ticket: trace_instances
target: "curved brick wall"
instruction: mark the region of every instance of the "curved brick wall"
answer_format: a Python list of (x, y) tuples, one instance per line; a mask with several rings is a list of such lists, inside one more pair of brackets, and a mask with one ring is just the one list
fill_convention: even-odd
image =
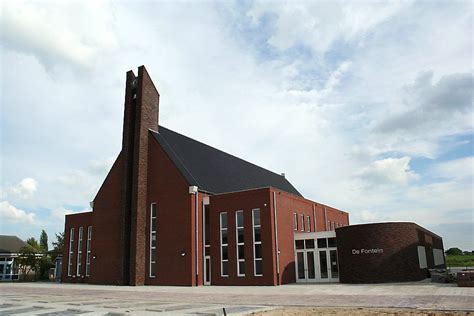
[[(380, 223), (345, 226), (336, 229), (340, 277), (340, 283), (372, 283), (422, 280), (428, 276), (428, 268), (434, 268), (433, 247), (444, 251), (441, 237), (436, 235), (414, 223), (402, 222), (395, 223)], [(424, 246), (426, 251), (427, 269), (420, 269), (417, 246)], [(435, 267), (445, 267), (443, 263)]]

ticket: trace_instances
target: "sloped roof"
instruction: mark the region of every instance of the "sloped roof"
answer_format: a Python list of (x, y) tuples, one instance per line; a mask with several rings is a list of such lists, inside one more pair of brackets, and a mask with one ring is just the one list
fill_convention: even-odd
[(0, 253), (18, 253), (21, 247), (22, 247), (27, 244), (22, 240), (16, 236), (2, 235), (0, 235)]
[(245, 190), (266, 187), (274, 187), (292, 194), (302, 196), (285, 177), (248, 162), (190, 138), (175, 132), (160, 125), (158, 133), (151, 131), (154, 137), (186, 179), (190, 185), (196, 185), (201, 190), (215, 194)]

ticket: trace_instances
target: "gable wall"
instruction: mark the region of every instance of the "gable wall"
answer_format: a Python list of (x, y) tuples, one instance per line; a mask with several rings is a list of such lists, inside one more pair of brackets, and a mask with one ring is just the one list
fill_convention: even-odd
[[(193, 262), (195, 257), (193, 252), (194, 228), (193, 211), (194, 197), (188, 193), (188, 184), (156, 140), (150, 134), (149, 141), (149, 159), (150, 163), (148, 167), (148, 193), (147, 197), (146, 246), (145, 252), (146, 256), (145, 284), (168, 285), (193, 285)], [(150, 244), (150, 205), (153, 201), (157, 203), (157, 234), (156, 265), (156, 275), (153, 279), (149, 276)], [(184, 251), (185, 255), (181, 256)]]

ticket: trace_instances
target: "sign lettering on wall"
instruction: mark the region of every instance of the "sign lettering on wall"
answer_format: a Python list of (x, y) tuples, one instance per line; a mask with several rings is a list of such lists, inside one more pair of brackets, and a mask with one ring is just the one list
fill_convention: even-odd
[(383, 249), (381, 248), (374, 248), (368, 249), (363, 248), (359, 249), (352, 249), (352, 255), (357, 255), (374, 254), (383, 254)]

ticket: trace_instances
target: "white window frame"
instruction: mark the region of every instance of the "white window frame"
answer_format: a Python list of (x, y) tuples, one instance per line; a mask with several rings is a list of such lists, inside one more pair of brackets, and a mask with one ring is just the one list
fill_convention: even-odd
[[(150, 245), (149, 248), (149, 277), (152, 278), (156, 277), (156, 256), (154, 261), (152, 261), (152, 256), (153, 252), (156, 252), (157, 234), (156, 227), (157, 223), (155, 223), (155, 230), (152, 230), (153, 225), (153, 221), (156, 221), (157, 217), (157, 211), (156, 202), (154, 202), (150, 204), (150, 221), (149, 225), (150, 229), (149, 240)], [(153, 265), (155, 268), (155, 272), (153, 275), (152, 270)], [(155, 239), (155, 246), (153, 246), (153, 235)], [(153, 215), (153, 208), (155, 211), (154, 217)]]
[[(228, 232), (229, 220), (227, 212), (221, 212), (219, 213), (220, 229), (220, 257), (221, 265), (220, 263), (221, 269), (221, 277), (228, 277), (229, 275), (229, 266), (228, 262), (229, 252), (228, 246), (229, 236)], [(227, 218), (227, 223), (225, 228), (223, 227), (222, 222), (222, 217), (224, 213)], [(227, 235), (227, 241), (224, 245), (222, 235), (222, 231), (226, 231)], [(227, 247), (227, 259), (223, 260), (223, 247)], [(227, 266), (227, 274), (222, 273), (224, 269), (223, 268), (225, 262)]]
[(304, 214), (300, 214), (300, 218), (301, 224), (300, 231), (304, 232), (305, 230), (305, 225)]
[[(256, 209), (252, 209), (252, 228), (253, 244), (253, 248), (254, 268), (254, 276), (258, 277), (263, 276), (263, 250), (262, 248), (261, 250), (262, 254), (262, 258), (256, 258), (256, 245), (260, 245), (261, 249), (262, 245), (261, 239), (262, 240), (261, 219), (261, 212), (259, 208), (254, 208)], [(259, 216), (260, 216), (259, 220), (260, 224), (259, 225), (255, 225), (254, 216), (255, 211), (259, 210)], [(261, 274), (257, 274), (256, 269), (256, 264), (257, 260), (261, 262), (262, 272)], [(259, 228), (260, 230), (260, 241), (255, 241), (255, 228)]]
[(296, 212), (294, 213), (293, 214), (293, 221), (294, 219), (293, 227), (294, 231), (298, 231), (298, 216)]
[(72, 272), (73, 264), (72, 259), (73, 261), (74, 250), (73, 246), (74, 242), (74, 228), (72, 228), (70, 229), (69, 242), (69, 247), (68, 266), (68, 276), (72, 276)]
[(307, 229), (306, 227), (307, 232), (311, 232), (311, 219), (309, 215), (307, 215), (306, 218)]
[(78, 236), (77, 254), (77, 258), (76, 275), (79, 276), (81, 275), (82, 261), (82, 251), (83, 233), (83, 226), (79, 227)]
[[(236, 230), (235, 229), (236, 235), (236, 244), (237, 272), (237, 276), (241, 277), (245, 277), (245, 272), (243, 274), (240, 270), (240, 264), (242, 261), (245, 266), (245, 248), (244, 249), (244, 258), (242, 259), (239, 258), (239, 246), (243, 246), (244, 248), (244, 241), (240, 242), (239, 241), (238, 239), (239, 235), (239, 230), (241, 230), (245, 235), (244, 225), (245, 227), (244, 218), (244, 214), (243, 210), (239, 210), (235, 212), (235, 216)], [(239, 214), (242, 214), (242, 226), (239, 226), (238, 222), (238, 218)], [(244, 268), (245, 271), (245, 267)]]
[(87, 233), (86, 257), (86, 270), (85, 274), (86, 276), (90, 276), (90, 268), (91, 250), (91, 246), (92, 230), (92, 226), (88, 226)]

